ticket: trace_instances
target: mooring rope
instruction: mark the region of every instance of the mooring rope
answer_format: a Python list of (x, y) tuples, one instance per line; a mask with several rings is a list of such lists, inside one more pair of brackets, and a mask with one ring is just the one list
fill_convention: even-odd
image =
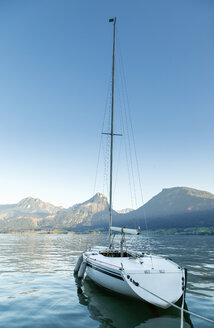
[(182, 299), (181, 314), (181, 321), (180, 328), (183, 328), (183, 314), (184, 310), (183, 312), (184, 308), (184, 304), (185, 296), (185, 291), (183, 291)]
[[(181, 311), (181, 320), (183, 325), (183, 315), (182, 313), (184, 312), (191, 315), (208, 322), (212, 324), (214, 324), (214, 320), (209, 319), (209, 318), (204, 317), (193, 312), (189, 311), (185, 309), (184, 308), (184, 292), (183, 295), (182, 307), (180, 307), (177, 305), (176, 305), (173, 303), (166, 300), (152, 292), (143, 287), (138, 283), (138, 287), (139, 287), (145, 291), (156, 297), (161, 300), (167, 303), (171, 306)], [(124, 268), (123, 271), (126, 275), (126, 276), (129, 275), (125, 273)], [(181, 324), (181, 328), (183, 327)], [(135, 283), (137, 283), (136, 281)]]

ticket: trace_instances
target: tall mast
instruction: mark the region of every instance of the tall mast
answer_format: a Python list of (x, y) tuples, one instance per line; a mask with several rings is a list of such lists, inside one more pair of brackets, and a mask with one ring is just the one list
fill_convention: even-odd
[(108, 21), (114, 21), (113, 32), (113, 50), (112, 69), (112, 90), (111, 109), (111, 134), (110, 132), (111, 137), (111, 141), (110, 158), (110, 194), (109, 198), (110, 204), (110, 213), (109, 232), (110, 237), (111, 235), (111, 231), (110, 227), (112, 226), (112, 187), (113, 167), (113, 147), (114, 127), (114, 83), (115, 63), (115, 38), (116, 20), (116, 16), (115, 18)]

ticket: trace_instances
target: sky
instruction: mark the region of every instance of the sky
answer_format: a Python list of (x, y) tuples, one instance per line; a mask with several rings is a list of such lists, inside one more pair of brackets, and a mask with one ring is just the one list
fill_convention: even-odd
[[(1, 151), (0, 168), (0, 204), (15, 203), (28, 196), (39, 198), (57, 205), (68, 207), (91, 198), (95, 192), (107, 192), (103, 186), (103, 178), (96, 174), (100, 140), (112, 67), (112, 24), (108, 22), (108, 18), (117, 17), (117, 40), (122, 56), (137, 156), (144, 201), (147, 201), (164, 188), (183, 186), (204, 190), (214, 193), (214, 58), (214, 0), (110, 0), (106, 1), (94, 0), (0, 0), (0, 147)], [(114, 176), (117, 181), (114, 188), (113, 205), (115, 209), (141, 206), (140, 188), (136, 186), (136, 203), (131, 200), (129, 188), (131, 178), (125, 178), (126, 159), (122, 155), (118, 169), (115, 163)], [(119, 158), (119, 150), (115, 148), (115, 159)], [(119, 102), (116, 94), (115, 111)], [(139, 171), (135, 165), (134, 176)]]

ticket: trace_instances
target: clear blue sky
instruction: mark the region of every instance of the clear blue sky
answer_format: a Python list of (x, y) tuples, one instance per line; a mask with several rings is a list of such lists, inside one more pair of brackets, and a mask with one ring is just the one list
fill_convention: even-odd
[[(86, 200), (92, 196), (93, 192), (101, 128), (111, 67), (112, 37), (112, 25), (107, 22), (109, 18), (117, 16), (118, 32), (122, 52), (134, 129), (140, 169), (142, 173), (143, 194), (146, 201), (164, 188), (176, 186), (186, 186), (214, 192), (214, 4), (214, 0), (110, 0), (106, 1), (88, 0), (0, 0), (0, 147), (1, 151), (0, 168), (0, 204), (17, 202), (27, 196), (37, 197), (56, 205), (69, 206)], [(124, 178), (119, 178), (114, 198), (115, 209), (130, 207), (129, 192), (123, 183)]]

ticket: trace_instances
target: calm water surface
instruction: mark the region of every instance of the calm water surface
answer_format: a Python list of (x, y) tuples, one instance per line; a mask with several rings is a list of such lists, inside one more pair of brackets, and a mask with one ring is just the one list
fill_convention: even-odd
[[(180, 327), (180, 313), (175, 309), (161, 310), (148, 304), (109, 293), (98, 287), (88, 279), (81, 283), (74, 278), (73, 271), (76, 261), (80, 253), (88, 246), (107, 244), (107, 235), (48, 235), (22, 234), (8, 235), (0, 234), (0, 328), (19, 328), (30, 327), (34, 328), (89, 327), (105, 327), (130, 328), (137, 327), (152, 328), (167, 327), (171, 328)], [(186, 307), (190, 310), (214, 320), (214, 236), (158, 236), (146, 238), (142, 236), (134, 236), (128, 239), (128, 244), (142, 251), (150, 244), (151, 251), (169, 257), (182, 266), (188, 268), (188, 281), (186, 299)], [(213, 325), (193, 317), (185, 316), (185, 322), (184, 327), (214, 327)]]

